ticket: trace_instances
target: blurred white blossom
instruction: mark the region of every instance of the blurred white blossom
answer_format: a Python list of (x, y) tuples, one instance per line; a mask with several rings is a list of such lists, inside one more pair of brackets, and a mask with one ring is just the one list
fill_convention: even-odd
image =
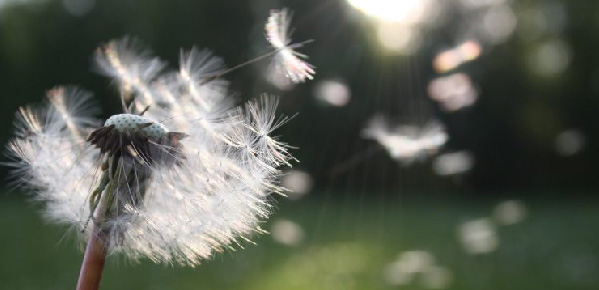
[[(215, 76), (224, 69), (221, 60), (208, 52), (195, 49), (182, 53), (179, 71), (165, 71), (165, 63), (151, 56), (129, 38), (108, 43), (97, 50), (96, 63), (102, 73), (114, 79), (120, 88), (124, 112), (108, 119), (104, 124), (96, 117), (98, 109), (88, 93), (70, 87), (53, 89), (44, 105), (21, 108), (16, 121), (16, 136), (9, 145), (14, 170), (20, 182), (35, 189), (37, 199), (45, 202), (47, 216), (52, 220), (73, 225), (89, 232), (93, 222), (105, 234), (109, 252), (121, 252), (135, 260), (144, 257), (160, 262), (185, 265), (193, 265), (253, 234), (262, 232), (258, 223), (270, 214), (272, 208), (268, 197), (270, 193), (282, 191), (274, 182), (279, 174), (278, 166), (287, 165), (291, 158), (286, 145), (270, 135), (287, 120), (275, 117), (277, 99), (264, 96), (241, 107), (234, 107), (227, 97), (227, 83)], [(286, 23), (285, 14), (277, 17)]]

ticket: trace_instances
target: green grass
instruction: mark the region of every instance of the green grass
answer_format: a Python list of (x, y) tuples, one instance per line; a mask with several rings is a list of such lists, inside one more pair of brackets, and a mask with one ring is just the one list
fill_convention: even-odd
[[(268, 235), (255, 237), (256, 245), (247, 244), (245, 249), (221, 254), (195, 268), (184, 268), (152, 264), (148, 262), (132, 263), (120, 256), (111, 256), (105, 270), (102, 289), (246, 289), (259, 290), (328, 289), (332, 290), (371, 289), (426, 289), (417, 275), (409, 284), (398, 286), (388, 285), (383, 277), (385, 267), (396, 259), (399, 253), (410, 250), (422, 250), (430, 252), (438, 264), (450, 270), (452, 281), (446, 289), (545, 289), (599, 289), (599, 218), (599, 205), (595, 202), (551, 202), (539, 203), (529, 200), (527, 220), (512, 226), (498, 226), (499, 246), (492, 254), (468, 255), (457, 239), (456, 228), (462, 221), (489, 216), (493, 206), (492, 202), (462, 204), (454, 202), (427, 201), (398, 203), (380, 200), (356, 202), (351, 199), (324, 198), (294, 202), (282, 201), (271, 221), (282, 219), (292, 220), (304, 228), (305, 238), (300, 246), (290, 247), (277, 243)], [(44, 224), (39, 208), (16, 196), (0, 197), (0, 289), (74, 289), (82, 256), (81, 246), (72, 235), (66, 235), (66, 227)]]

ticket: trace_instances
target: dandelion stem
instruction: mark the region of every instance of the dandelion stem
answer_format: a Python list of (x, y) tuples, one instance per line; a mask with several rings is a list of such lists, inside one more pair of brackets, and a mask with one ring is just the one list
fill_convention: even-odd
[(89, 238), (80, 272), (80, 274), (76, 290), (98, 290), (100, 285), (103, 270), (107, 251), (102, 238), (102, 233), (96, 225), (93, 225)]
[[(102, 195), (90, 210), (92, 216), (96, 210), (96, 217), (92, 225), (84, 257), (76, 290), (98, 290), (100, 285), (103, 270), (107, 252), (107, 246), (104, 241), (106, 241), (105, 237), (105, 233), (102, 229), (101, 225), (104, 220), (107, 211), (110, 205), (110, 202), (114, 194), (115, 186), (115, 178), (120, 172), (120, 167), (111, 177), (107, 177), (108, 175), (104, 173), (98, 189)], [(112, 172), (111, 168), (107, 167), (104, 172)], [(94, 198), (98, 199), (96, 195)], [(112, 160), (107, 161), (111, 162)]]

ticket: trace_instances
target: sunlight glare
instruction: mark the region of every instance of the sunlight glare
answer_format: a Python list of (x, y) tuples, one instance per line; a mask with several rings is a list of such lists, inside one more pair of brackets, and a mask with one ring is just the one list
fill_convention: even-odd
[(417, 50), (420, 44), (420, 37), (417, 29), (396, 23), (389, 23), (385, 22), (379, 24), (377, 27), (377, 34), (379, 41), (383, 47), (389, 51), (407, 55), (411, 54)]
[(386, 22), (405, 23), (414, 23), (421, 22), (426, 14), (429, 7), (430, 1), (424, 0), (403, 0), (399, 1), (389, 0), (347, 0), (350, 5), (370, 16)]

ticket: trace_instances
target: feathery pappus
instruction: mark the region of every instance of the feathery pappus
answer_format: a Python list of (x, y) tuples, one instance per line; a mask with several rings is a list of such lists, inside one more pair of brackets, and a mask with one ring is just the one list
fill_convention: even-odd
[(307, 56), (294, 50), (302, 46), (310, 41), (298, 43), (291, 43), (290, 27), (291, 17), (290, 12), (285, 8), (280, 10), (271, 10), (270, 15), (266, 23), (265, 28), (267, 40), (276, 51), (275, 56), (269, 68), (268, 79), (275, 84), (280, 84), (288, 80), (294, 83), (300, 83), (308, 79), (312, 80), (315, 73), (314, 66), (301, 59), (306, 59)]
[(376, 140), (389, 153), (392, 158), (397, 160), (404, 164), (408, 165), (421, 158), (426, 157), (438, 151), (440, 147), (444, 145), (448, 138), (443, 126), (436, 121), (431, 121), (423, 127), (409, 126), (408, 125), (392, 128), (382, 116), (375, 116), (362, 132), (363, 138)]
[(92, 224), (99, 228), (110, 253), (123, 253), (134, 260), (146, 257), (157, 262), (192, 266), (218, 252), (248, 238), (251, 234), (263, 232), (259, 226), (260, 221), (268, 217), (272, 208), (268, 195), (283, 191), (275, 182), (280, 166), (289, 165), (293, 158), (288, 151), (289, 147), (271, 134), (289, 119), (276, 117), (277, 98), (264, 96), (236, 108), (227, 96), (227, 82), (220, 78), (224, 69), (223, 61), (209, 52), (195, 49), (181, 53), (179, 71), (167, 71), (165, 63), (142, 49), (136, 41), (126, 38), (108, 42), (96, 51), (95, 62), (101, 72), (116, 81), (120, 90), (123, 112), (112, 116), (103, 122), (97, 117), (99, 110), (90, 93), (74, 87), (58, 87), (50, 91), (43, 104), (21, 108), (16, 117), (16, 135), (9, 145), (12, 166), (19, 182), (35, 190), (37, 199), (45, 203), (47, 216), (55, 221), (72, 225), (89, 233)]

